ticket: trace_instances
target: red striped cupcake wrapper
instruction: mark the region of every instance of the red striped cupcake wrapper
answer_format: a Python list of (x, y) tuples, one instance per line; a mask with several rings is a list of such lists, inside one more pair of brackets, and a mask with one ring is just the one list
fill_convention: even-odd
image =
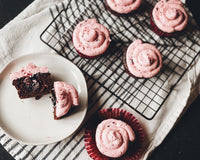
[(135, 141), (130, 143), (127, 151), (124, 155), (120, 157), (115, 159), (120, 160), (137, 160), (141, 157), (142, 149), (144, 138), (143, 130), (139, 122), (131, 113), (119, 108), (110, 108), (108, 109), (103, 109), (93, 116), (91, 118), (88, 122), (86, 128), (84, 137), (85, 147), (89, 156), (93, 159), (96, 160), (107, 160), (114, 159), (106, 156), (101, 153), (96, 146), (95, 135), (97, 125), (102, 121), (106, 119), (112, 118), (124, 121), (125, 122), (131, 126), (135, 133), (136, 137)]
[(171, 37), (177, 35), (177, 32), (169, 33), (164, 32), (158, 28), (154, 22), (152, 14), (152, 11), (150, 15), (151, 26), (151, 30), (155, 33), (161, 37)]

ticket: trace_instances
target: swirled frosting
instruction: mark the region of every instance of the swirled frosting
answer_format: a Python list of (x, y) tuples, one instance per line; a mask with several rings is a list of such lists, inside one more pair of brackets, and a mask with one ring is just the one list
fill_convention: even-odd
[(152, 44), (144, 43), (140, 40), (139, 39), (135, 41), (128, 47), (126, 55), (126, 59), (127, 67), (130, 73), (135, 76), (137, 77), (144, 78), (149, 78), (157, 74), (160, 70), (162, 66), (162, 57), (160, 53), (157, 48), (153, 45)]
[(98, 23), (96, 19), (88, 19), (81, 22), (76, 26), (74, 31), (73, 34), (73, 39), (74, 47), (81, 53), (88, 56), (96, 56), (101, 54), (105, 52), (107, 49), (109, 45), (110, 41), (110, 35), (108, 29), (103, 25), (99, 23)]
[(79, 101), (78, 94), (75, 88), (71, 85), (65, 82), (57, 81), (55, 82), (54, 83), (54, 90), (56, 98), (56, 111), (55, 113), (56, 117), (61, 117), (67, 113), (72, 106), (77, 106), (79, 105)]
[(121, 14), (126, 14), (131, 12), (132, 11), (137, 9), (140, 5), (142, 1), (143, 0), (106, 0), (107, 5), (114, 11)]
[(10, 79), (12, 80), (23, 77), (32, 76), (37, 73), (47, 73), (49, 72), (47, 67), (38, 67), (33, 63), (28, 63), (26, 66), (22, 67), (19, 71), (11, 73), (10, 75)]
[(97, 147), (101, 153), (109, 157), (111, 157), (116, 158), (121, 156), (127, 151), (129, 143), (129, 141), (132, 141), (132, 143), (135, 139), (135, 134), (132, 128), (126, 123), (120, 120), (112, 119), (108, 119), (103, 121), (97, 126), (95, 138)]
[(188, 21), (188, 17), (186, 12), (184, 8), (183, 7), (182, 2), (179, 0), (160, 0), (155, 6), (152, 13), (154, 21), (157, 27), (161, 30), (167, 33), (171, 33), (176, 31), (180, 31), (184, 29), (186, 26)]

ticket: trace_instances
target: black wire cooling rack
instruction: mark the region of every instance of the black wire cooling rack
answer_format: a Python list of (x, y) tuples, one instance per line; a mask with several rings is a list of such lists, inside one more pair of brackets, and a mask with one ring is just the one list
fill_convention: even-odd
[[(70, 0), (67, 5), (62, 4), (62, 11), (56, 5), (57, 14), (53, 13), (50, 9), (53, 19), (52, 21), (42, 33), (40, 37), (42, 41), (58, 53), (71, 61), (79, 67), (84, 74), (120, 100), (126, 105), (140, 114), (144, 117), (149, 120), (153, 119), (176, 85), (181, 79), (198, 55), (199, 51), (200, 41), (199, 35), (200, 33), (191, 16), (186, 30), (176, 37), (170, 38), (161, 38), (152, 32), (150, 28), (150, 21), (149, 16), (152, 9), (156, 2), (152, 0), (147, 1), (143, 1), (142, 5), (138, 11), (132, 14), (125, 16), (116, 16), (107, 11), (103, 1), (82, 0)], [(162, 54), (163, 58), (163, 68), (161, 72), (153, 78), (147, 79), (135, 79), (129, 76), (125, 71), (123, 65), (122, 57), (128, 46), (132, 41), (138, 38), (146, 42), (156, 45)], [(109, 29), (112, 41), (106, 55), (102, 57), (92, 60), (84, 59), (78, 56), (72, 42), (72, 34), (75, 27), (80, 21), (90, 18), (95, 18)]]

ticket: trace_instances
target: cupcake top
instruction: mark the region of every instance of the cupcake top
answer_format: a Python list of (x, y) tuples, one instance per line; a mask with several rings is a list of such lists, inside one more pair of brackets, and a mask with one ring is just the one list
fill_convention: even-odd
[(127, 151), (129, 143), (129, 141), (132, 141), (132, 143), (135, 139), (135, 134), (132, 128), (126, 123), (120, 120), (110, 118), (110, 119), (103, 120), (97, 127), (96, 132), (95, 139), (96, 137), (96, 143), (97, 147), (101, 153), (109, 157), (118, 158), (116, 157), (121, 157)]
[(10, 79), (12, 80), (23, 77), (32, 76), (33, 74), (40, 73), (47, 73), (49, 72), (47, 67), (38, 67), (34, 64), (32, 63), (30, 63), (20, 69), (19, 71), (11, 73), (10, 75)]
[(140, 5), (142, 0), (106, 0), (107, 5), (114, 11), (121, 14), (126, 14), (131, 12), (132, 11), (137, 9)]
[(76, 26), (74, 31), (73, 34), (73, 40), (74, 46), (78, 52), (88, 56), (96, 56), (101, 54), (105, 52), (107, 49), (111, 40), (110, 39), (110, 35), (108, 29), (103, 25), (99, 23), (98, 23), (96, 19), (88, 19), (81, 22)]
[(155, 6), (152, 12), (152, 14), (154, 21), (158, 28), (164, 32), (168, 33), (172, 33), (176, 31), (180, 31), (184, 29), (186, 26), (188, 21), (188, 17), (186, 12), (181, 1), (179, 0), (160, 0)]
[(71, 85), (65, 82), (57, 81), (55, 82), (54, 83), (54, 90), (56, 98), (56, 114), (55, 112), (56, 117), (61, 117), (67, 113), (72, 106), (77, 106), (79, 105), (79, 101), (78, 94), (75, 88)]
[(130, 44), (130, 45), (127, 50), (126, 55), (126, 63), (128, 71), (134, 76), (140, 78), (148, 78), (152, 77), (157, 74), (160, 70), (162, 66), (162, 57), (159, 51), (154, 45), (146, 43), (144, 43), (140, 40), (139, 39)]

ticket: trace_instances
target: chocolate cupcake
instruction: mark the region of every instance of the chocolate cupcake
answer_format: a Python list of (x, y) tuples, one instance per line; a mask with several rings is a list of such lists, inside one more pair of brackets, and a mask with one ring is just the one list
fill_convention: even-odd
[(131, 76), (135, 78), (150, 78), (154, 76), (158, 73), (159, 73), (162, 67), (162, 57), (158, 49), (153, 45), (148, 43), (143, 43), (140, 39), (136, 40), (132, 43), (129, 46), (126, 53), (124, 54), (123, 58), (123, 62), (126, 72)]
[(62, 118), (66, 115), (67, 115), (70, 110), (76, 106), (80, 105), (79, 104), (79, 100), (78, 93), (74, 86), (62, 81), (55, 81), (54, 84), (54, 86), (52, 90), (52, 97), (51, 97), (54, 107), (54, 119), (57, 120)]
[(151, 22), (151, 28), (154, 32), (160, 36), (173, 36), (180, 32), (181, 31), (186, 27), (188, 21), (188, 17), (186, 12), (181, 1), (179, 0), (161, 0), (154, 7), (150, 16)]
[(76, 26), (74, 31), (73, 34), (73, 40), (74, 46), (80, 56), (84, 58), (93, 59), (98, 57), (104, 53), (106, 53), (105, 52), (109, 46), (111, 40), (110, 39), (110, 34), (108, 29), (103, 25), (99, 23), (98, 23), (96, 19), (88, 19), (81, 22)]
[(108, 10), (112, 12), (110, 13), (116, 14), (120, 14), (122, 15), (131, 13), (133, 11), (137, 10), (141, 4), (142, 0), (105, 0), (105, 3)]
[(102, 109), (90, 119), (93, 119), (88, 123), (85, 131), (85, 135), (84, 139), (85, 143), (85, 147), (90, 157), (95, 160), (100, 159), (108, 160), (111, 159), (133, 159), (135, 160), (140, 158), (142, 150), (142, 146), (144, 138), (143, 130), (137, 119), (130, 113), (122, 109), (114, 108), (110, 109)]

